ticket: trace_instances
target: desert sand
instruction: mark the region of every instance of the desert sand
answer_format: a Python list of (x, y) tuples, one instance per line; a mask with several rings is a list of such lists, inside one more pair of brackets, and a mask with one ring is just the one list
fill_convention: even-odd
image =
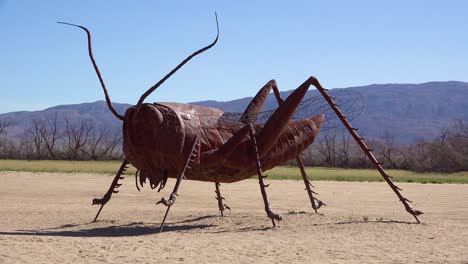
[(425, 212), (421, 218), (422, 224), (415, 224), (414, 218), (408, 214), (385, 183), (314, 182), (315, 189), (327, 206), (320, 209), (320, 214), (314, 214), (301, 181), (266, 181), (272, 185), (267, 189), (273, 209), (284, 216), (277, 228), (272, 228), (271, 221), (266, 217), (257, 180), (248, 180), (231, 184), (222, 184), (221, 191), (232, 211), (227, 211), (224, 217), (220, 217), (214, 197), (214, 183), (183, 181), (176, 204), (171, 208), (164, 233), (157, 233), (165, 211), (165, 206), (154, 204), (162, 197), (168, 197), (175, 182), (172, 178), (161, 194), (146, 187), (140, 193), (136, 190), (133, 177), (127, 176), (119, 191), (104, 208), (98, 222), (90, 223), (99, 207), (91, 205), (92, 198), (101, 197), (107, 190), (113, 175), (69, 174), (17, 172), (1, 172), (0, 177), (0, 263), (250, 263), (468, 263), (468, 185), (444, 184), (399, 184), (408, 198), (414, 200), (415, 207)]

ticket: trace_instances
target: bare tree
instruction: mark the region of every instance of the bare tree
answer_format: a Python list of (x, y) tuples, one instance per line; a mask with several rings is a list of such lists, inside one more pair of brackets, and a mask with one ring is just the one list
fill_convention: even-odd
[(39, 130), (40, 133), (49, 154), (49, 155), (52, 159), (56, 159), (57, 158), (56, 151), (56, 145), (57, 141), (61, 138), (60, 131), (58, 125), (57, 117), (57, 113), (54, 114), (46, 117), (45, 120)]
[[(358, 144), (353, 143), (351, 152), (352, 154), (353, 159), (352, 163), (352, 167), (359, 168), (368, 168), (372, 166), (373, 166), (369, 161), (369, 160), (366, 154), (361, 148)], [(373, 150), (375, 147), (375, 141), (373, 140), (367, 140), (366, 143), (369, 148), (369, 149)]]
[(468, 124), (461, 120), (455, 120), (448, 128), (442, 129), (440, 139), (441, 149), (440, 151), (446, 153), (441, 153), (440, 157), (441, 161), (445, 161), (445, 166), (446, 168), (442, 171), (455, 171), (468, 170)]
[(431, 160), (431, 143), (427, 142), (422, 139), (418, 139), (418, 140), (415, 144), (411, 145), (408, 151), (409, 152), (410, 162), (410, 169), (414, 171), (428, 171), (431, 166), (432, 161)]
[(384, 159), (386, 161), (387, 161), (389, 167), (394, 168), (398, 168), (398, 166), (396, 162), (396, 157), (398, 153), (397, 147), (396, 146), (394, 142), (394, 136), (390, 134), (387, 130), (384, 134), (384, 138), (383, 145), (379, 153)]
[(120, 131), (119, 130), (115, 130), (112, 134), (112, 136), (107, 139), (104, 144), (104, 150), (105, 156), (106, 156), (110, 159), (119, 158), (119, 159), (123, 157), (123, 153), (124, 152), (120, 151), (117, 153), (117, 157), (114, 157), (114, 153), (116, 148), (122, 140), (122, 136)]
[(2, 148), (9, 142), (4, 138), (1, 136), (7, 134), (7, 128), (12, 125), (12, 121), (10, 119), (6, 118), (0, 120), (0, 149), (3, 151), (1, 152), (6, 152)]
[(94, 128), (90, 133), (89, 138), (85, 148), (82, 150), (87, 154), (90, 159), (97, 160), (104, 159), (107, 157), (111, 157), (112, 153), (117, 145), (121, 139), (120, 134), (117, 132), (112, 133), (110, 129), (106, 128), (100, 128), (97, 132)]
[(43, 139), (40, 132), (44, 124), (43, 120), (37, 119), (33, 119), (30, 124), (30, 125), (26, 130), (25, 132), (26, 136), (26, 144), (30, 145), (33, 149), (34, 157), (36, 159), (41, 159), (42, 157), (42, 153)]
[(12, 123), (11, 119), (7, 118), (3, 119), (0, 119), (0, 135), (5, 134), (6, 134), (7, 128), (12, 125)]
[(319, 142), (319, 153), (323, 155), (325, 159), (325, 163), (329, 166), (336, 166), (336, 151), (337, 137), (336, 133), (331, 133), (324, 135)]
[(341, 141), (339, 145), (339, 150), (337, 154), (339, 162), (339, 165), (343, 167), (349, 167), (349, 166), (351, 162), (351, 135), (345, 131), (341, 131)]
[(19, 143), (17, 148), (18, 152), (17, 154), (21, 159), (25, 159), (30, 160), (35, 158), (36, 157), (35, 152), (33, 145), (34, 145), (30, 135), (26, 133), (25, 133), (23, 137), (21, 138), (20, 143)]
[(65, 132), (66, 138), (69, 154), (69, 159), (75, 160), (82, 159), (81, 153), (83, 149), (87, 142), (91, 132), (95, 126), (94, 122), (91, 120), (81, 120), (79, 124), (73, 123), (67, 118), (65, 118), (66, 127)]
[(445, 129), (447, 136), (446, 142), (450, 145), (450, 147), (454, 149), (454, 150), (462, 155), (466, 158), (468, 158), (468, 125), (467, 123), (462, 121), (463, 120), (457, 120), (447, 129)]
[(106, 139), (109, 135), (110, 131), (106, 128), (100, 128), (97, 132), (94, 128), (90, 133), (89, 138), (86, 145), (83, 149), (83, 152), (87, 154), (87, 156), (93, 160), (97, 160), (102, 158), (102, 154), (100, 150), (101, 149), (101, 145)]

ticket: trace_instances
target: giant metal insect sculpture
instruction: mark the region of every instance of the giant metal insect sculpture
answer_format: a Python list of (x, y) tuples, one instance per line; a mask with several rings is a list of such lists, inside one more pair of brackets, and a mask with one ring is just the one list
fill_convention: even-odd
[[(119, 181), (130, 163), (137, 169), (136, 180), (138, 189), (138, 177), (141, 186), (148, 180), (152, 188), (164, 188), (168, 178), (176, 178), (175, 186), (168, 199), (162, 198), (159, 202), (167, 207), (160, 229), (162, 231), (169, 210), (175, 203), (182, 180), (193, 180), (214, 182), (220, 212), (230, 208), (224, 203), (220, 191), (220, 183), (230, 183), (246, 179), (257, 175), (266, 213), (276, 227), (275, 221), (280, 221), (283, 217), (273, 211), (267, 196), (264, 171), (293, 159), (297, 161), (313, 210), (317, 211), (324, 203), (316, 197), (300, 156), (307, 147), (312, 144), (324, 121), (324, 115), (310, 116), (296, 120), (294, 116), (299, 109), (305, 95), (311, 85), (316, 87), (327, 103), (398, 197), (408, 212), (419, 222), (418, 217), (422, 212), (412, 208), (407, 199), (400, 193), (401, 189), (396, 186), (358, 134), (333, 98), (315, 77), (310, 77), (283, 101), (275, 80), (269, 81), (255, 96), (242, 114), (231, 115), (215, 108), (175, 103), (144, 103), (145, 98), (158, 88), (172, 75), (191, 59), (214, 46), (217, 42), (219, 35), (218, 21), (216, 16), (217, 36), (212, 43), (190, 55), (158, 82), (144, 93), (135, 106), (130, 107), (122, 117), (113, 107), (103, 80), (92, 53), (90, 31), (83, 26), (62, 22), (58, 23), (79, 27), (87, 33), (89, 55), (104, 92), (107, 104), (112, 114), (123, 122), (123, 150), (125, 158), (109, 189), (102, 198), (93, 200), (93, 204), (101, 205), (94, 219), (96, 221), (103, 207), (110, 199), (120, 185)], [(261, 124), (258, 118), (266, 113), (261, 110), (272, 89), (279, 107), (273, 111), (267, 111), (267, 121)]]

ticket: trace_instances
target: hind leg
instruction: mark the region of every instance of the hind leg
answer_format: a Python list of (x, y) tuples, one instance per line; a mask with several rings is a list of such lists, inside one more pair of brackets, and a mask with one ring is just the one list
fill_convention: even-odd
[[(223, 162), (227, 156), (233, 153), (240, 144), (247, 139), (250, 132), (250, 126), (245, 126), (238, 131), (222, 146), (218, 149), (207, 153), (203, 153), (201, 158), (202, 162), (205, 166), (210, 166), (216, 163)], [(277, 100), (281, 100), (278, 88), (275, 80), (271, 80), (263, 86), (251, 101), (242, 115), (239, 120), (240, 121), (246, 124), (252, 124), (252, 125), (256, 122), (258, 114), (260, 113), (266, 100), (272, 89), (273, 89)]]
[(342, 122), (356, 142), (361, 148), (364, 152), (369, 160), (376, 168), (392, 190), (396, 194), (400, 201), (404, 206), (407, 212), (411, 214), (419, 224), (421, 222), (418, 218), (419, 214), (420, 215), (424, 213), (420, 211), (411, 206), (411, 201), (404, 197), (401, 193), (401, 189), (397, 186), (396, 186), (392, 180), (392, 177), (387, 174), (379, 161), (374, 156), (371, 149), (369, 149), (364, 140), (357, 132), (358, 129), (353, 127), (349, 121), (334, 101), (332, 97), (327, 94), (327, 89), (323, 88), (317, 80), (314, 85), (322, 95), (325, 99), (329, 105)]
[[(284, 101), (281, 98), (276, 82), (273, 80), (268, 83), (266, 87), (269, 87), (268, 94), (272, 88), (279, 105), (278, 109), (274, 113), (267, 122), (258, 136), (258, 146), (260, 157), (264, 156), (275, 144), (281, 135), (282, 130), (287, 126), (305, 95), (308, 89), (312, 85), (317, 85), (318, 81), (315, 77), (311, 77), (300, 86)], [(316, 213), (324, 203), (314, 197), (314, 193), (311, 188), (310, 178), (308, 176), (306, 172), (301, 158), (297, 155), (296, 160), (300, 169), (312, 207)], [(258, 106), (254, 111), (259, 112)], [(255, 97), (251, 104), (255, 101)]]
[[(284, 128), (286, 128), (289, 122), (296, 111), (298, 107), (305, 95), (311, 85), (315, 85), (318, 81), (315, 77), (311, 77), (308, 79), (288, 96), (285, 101), (281, 103), (277, 109), (264, 125), (262, 129), (258, 135), (258, 139), (257, 143), (259, 148), (260, 158), (266, 155), (269, 150), (275, 145), (278, 139), (279, 139)], [(279, 98), (279, 91), (278, 93), (277, 100), (281, 101), (281, 98)]]
[(305, 170), (305, 167), (300, 157), (298, 157), (300, 156), (296, 157), (296, 161), (300, 169), (303, 179), (309, 198), (312, 207), (315, 212), (315, 213), (319, 213), (317, 211), (321, 206), (326, 205), (325, 203), (313, 196), (317, 194), (317, 193), (312, 190), (313, 185), (312, 185), (310, 181), (311, 181)]
[[(290, 119), (295, 112), (298, 106), (301, 102), (310, 85), (317, 85), (318, 83), (317, 78), (311, 77), (305, 82), (290, 95), (285, 103), (281, 97), (276, 81), (274, 80), (269, 81), (257, 94), (250, 103), (243, 114), (240, 120), (245, 123), (254, 124), (256, 121), (258, 114), (261, 110), (266, 100), (272, 89), (279, 106), (278, 110), (274, 114), (267, 122), (263, 128), (258, 140), (259, 151), (264, 154), (275, 144), (281, 134), (281, 130), (289, 123)], [(297, 155), (296, 160), (300, 169), (312, 207), (316, 213), (319, 208), (324, 204), (323, 202), (314, 197), (315, 192), (311, 189), (312, 185), (303, 165), (301, 158)]]
[(279, 91), (275, 80), (270, 80), (265, 86), (260, 89), (260, 90), (252, 100), (247, 107), (240, 119), (241, 122), (246, 123), (254, 124), (256, 122), (258, 115), (261, 111), (266, 100), (271, 91), (271, 89), (273, 89), (276, 97), (278, 98), (279, 94)]
[[(307, 174), (305, 170), (305, 167), (300, 156), (296, 156), (296, 161), (300, 169), (301, 174), (308, 194), (311, 205), (316, 214), (317, 210), (323, 205), (327, 205), (320, 200), (314, 197), (314, 194), (318, 194), (312, 190), (313, 184), (312, 186), (310, 178)], [(278, 104), (279, 105), (280, 105), (284, 102), (281, 97), (277, 86), (275, 82), (275, 84), (273, 87)]]
[[(266, 84), (260, 90), (252, 100), (247, 107), (240, 119), (241, 122), (246, 123), (255, 123), (258, 115), (262, 108), (273, 86), (276, 86), (276, 83), (273, 79)], [(240, 142), (240, 140), (245, 139), (248, 131), (246, 126), (240, 133), (237, 133), (236, 140), (230, 140), (231, 142), (222, 147), (223, 151), (217, 153), (217, 157), (211, 159), (213, 160), (219, 160), (219, 157), (222, 155), (226, 156), (233, 151)], [(216, 198), (218, 202), (218, 207), (222, 217), (223, 213), (226, 209), (231, 210), (230, 207), (223, 203), (224, 197), (221, 196), (220, 188), (220, 183), (216, 181), (215, 188)]]

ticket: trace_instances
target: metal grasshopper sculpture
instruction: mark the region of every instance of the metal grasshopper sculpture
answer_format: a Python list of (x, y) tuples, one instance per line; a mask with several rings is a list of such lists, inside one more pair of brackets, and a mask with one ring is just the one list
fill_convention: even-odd
[[(90, 31), (83, 26), (62, 22), (58, 23), (79, 27), (87, 33), (89, 55), (104, 92), (107, 104), (113, 115), (123, 122), (123, 150), (125, 158), (108, 191), (102, 198), (93, 200), (93, 204), (102, 205), (93, 221), (96, 221), (103, 207), (110, 199), (120, 185), (119, 181), (130, 163), (138, 170), (135, 176), (138, 190), (138, 176), (141, 185), (148, 180), (152, 188), (164, 188), (168, 178), (177, 178), (173, 191), (168, 199), (163, 198), (158, 202), (168, 206), (159, 231), (162, 231), (170, 207), (175, 203), (179, 187), (183, 179), (214, 182), (220, 212), (230, 208), (224, 204), (219, 187), (221, 182), (230, 183), (246, 179), (257, 175), (266, 213), (276, 227), (275, 221), (280, 221), (283, 217), (273, 211), (267, 196), (264, 171), (282, 164), (291, 159), (296, 159), (313, 209), (315, 213), (324, 203), (316, 198), (309, 179), (299, 154), (311, 145), (322, 126), (324, 119), (324, 114), (297, 120), (292, 119), (310, 86), (315, 86), (338, 117), (401, 201), (407, 211), (419, 222), (418, 217), (422, 212), (411, 207), (408, 200), (402, 196), (399, 188), (395, 185), (358, 134), (333, 99), (315, 77), (310, 77), (296, 89), (283, 101), (275, 81), (271, 80), (260, 90), (237, 120), (229, 120), (220, 109), (187, 104), (169, 103), (144, 103), (145, 98), (149, 95), (192, 58), (214, 46), (217, 42), (219, 35), (219, 25), (216, 17), (217, 36), (211, 44), (190, 55), (163, 78), (143, 94), (136, 105), (127, 109), (123, 117), (113, 107), (106, 88), (92, 53)], [(259, 114), (272, 89), (279, 106), (263, 124), (257, 122)]]

